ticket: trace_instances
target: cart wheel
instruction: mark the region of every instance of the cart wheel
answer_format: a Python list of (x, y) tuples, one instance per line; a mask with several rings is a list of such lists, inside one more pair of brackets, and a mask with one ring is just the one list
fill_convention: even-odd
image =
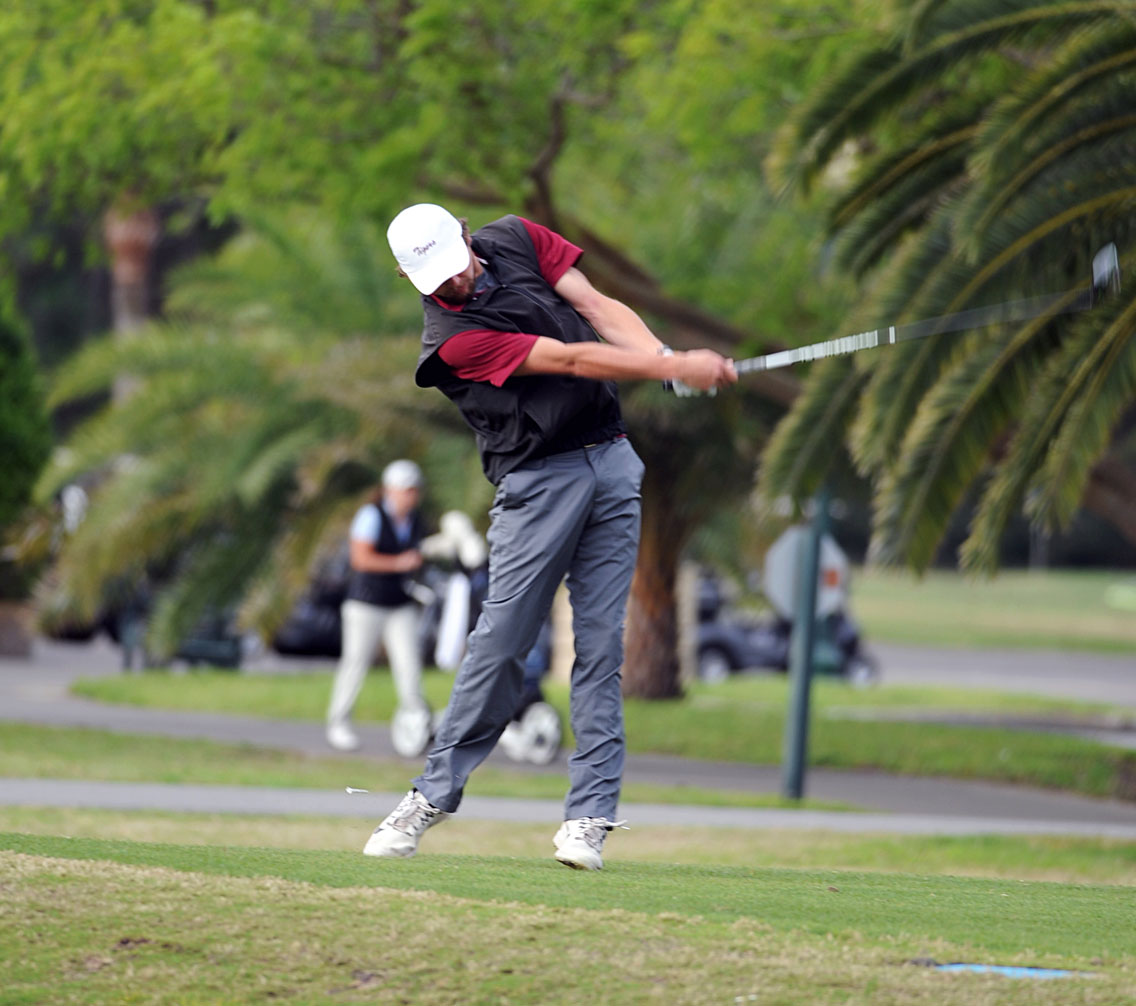
[(852, 687), (859, 688), (871, 687), (877, 684), (879, 679), (879, 671), (875, 662), (861, 657), (855, 657), (847, 663), (844, 674), (847, 681)]
[(720, 683), (729, 677), (733, 669), (729, 655), (721, 648), (714, 646), (709, 646), (700, 651), (698, 657), (698, 673), (701, 680), (708, 683)]
[(562, 729), (560, 717), (555, 708), (544, 702), (536, 702), (529, 707), (521, 719), (527, 742), (526, 758), (529, 762), (539, 765), (546, 765), (554, 761), (560, 750), (562, 739)]
[(560, 751), (562, 740), (562, 727), (559, 714), (554, 707), (542, 701), (531, 703), (519, 719), (509, 722), (499, 741), (500, 747), (511, 760), (541, 765), (546, 765), (554, 761)]

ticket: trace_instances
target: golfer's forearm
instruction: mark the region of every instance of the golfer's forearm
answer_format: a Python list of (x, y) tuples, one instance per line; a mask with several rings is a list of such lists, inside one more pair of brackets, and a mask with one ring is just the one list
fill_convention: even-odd
[(660, 356), (654, 348), (644, 351), (600, 343), (565, 343), (541, 337), (534, 345), (528, 357), (515, 372), (519, 376), (548, 373), (603, 380), (624, 380), (647, 379), (670, 380), (678, 376), (679, 362), (675, 356)]

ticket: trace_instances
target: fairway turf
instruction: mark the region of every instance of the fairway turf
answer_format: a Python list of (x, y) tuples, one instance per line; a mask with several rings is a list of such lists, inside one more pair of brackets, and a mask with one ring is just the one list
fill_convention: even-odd
[[(0, 929), (0, 981), (6, 1003), (243, 1003), (247, 1002), (534, 1003), (729, 1003), (738, 1001), (786, 1004), (1118, 1004), (1136, 997), (1132, 898), (1126, 888), (821, 871), (681, 866), (613, 861), (601, 874), (576, 874), (544, 859), (423, 855), (409, 861), (375, 861), (350, 853), (75, 840), (0, 834), (4, 924)], [(1027, 983), (992, 976), (943, 974), (906, 963), (918, 957), (1067, 968), (1094, 972), (1093, 978)]]
[(1110, 587), (1132, 579), (1132, 571), (1063, 570), (1003, 570), (990, 579), (934, 569), (921, 576), (872, 568), (852, 575), (851, 605), (869, 646), (874, 640), (926, 646), (1079, 650), (1136, 655), (1136, 621), (1130, 612), (1111, 607), (1107, 602)]
[[(727, 828), (690, 825), (639, 827), (632, 819), (630, 831), (620, 831), (609, 847), (609, 854), (620, 860), (669, 864), (844, 869), (1136, 886), (1136, 842), (1101, 838), (1045, 836), (928, 836), (852, 834), (812, 830)], [(68, 808), (0, 807), (0, 831), (158, 843), (259, 846), (292, 849), (358, 851), (376, 820), (337, 817), (171, 813), (150, 811), (114, 811)], [(556, 821), (537, 824), (476, 820), (459, 815), (429, 834), (427, 852), (465, 856), (491, 847), (496, 855), (529, 858), (545, 856)]]

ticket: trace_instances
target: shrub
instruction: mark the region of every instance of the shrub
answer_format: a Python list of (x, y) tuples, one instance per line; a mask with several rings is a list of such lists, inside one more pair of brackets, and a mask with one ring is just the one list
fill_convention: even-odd
[[(20, 330), (8, 320), (0, 317), (0, 541), (6, 529), (21, 512), (27, 503), (36, 479), (51, 450), (52, 437), (45, 406), (43, 391), (30, 346)], [(0, 597), (4, 591), (0, 582)]]

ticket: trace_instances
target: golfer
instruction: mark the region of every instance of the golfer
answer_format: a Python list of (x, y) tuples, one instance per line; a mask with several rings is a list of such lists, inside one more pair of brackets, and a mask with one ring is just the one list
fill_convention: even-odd
[(345, 600), (341, 606), (342, 648), (327, 711), (327, 741), (335, 750), (350, 751), (359, 748), (359, 740), (349, 720), (380, 640), (384, 643), (399, 704), (391, 724), (392, 741), (399, 755), (418, 758), (426, 749), (431, 739), (431, 713), (422, 692), (419, 638), (420, 607), (407, 593), (405, 578), (422, 567), (422, 531), (418, 507), (423, 481), (421, 470), (413, 461), (402, 459), (389, 463), (382, 473), (380, 490), (355, 515), (349, 534), (349, 558), (351, 571)]
[(620, 681), (625, 608), (638, 547), (642, 464), (629, 442), (613, 380), (652, 379), (675, 382), (676, 392), (707, 391), (736, 381), (733, 363), (708, 350), (671, 353), (632, 309), (598, 292), (576, 266), (582, 250), (543, 226), (509, 215), (470, 234), (462, 221), (435, 204), (417, 204), (401, 212), (388, 228), (388, 240), (401, 272), (423, 296), (424, 328), (416, 375), (418, 386), (438, 388), (455, 403), (476, 436), (486, 477), (498, 488), (490, 514), (488, 593), (454, 682), (451, 697), (415, 786), (373, 833), (363, 852), (375, 856), (412, 856), (424, 831), (458, 809), (469, 774), (489, 755), (518, 706), (523, 687), (523, 662), (537, 638), (558, 585), (566, 577), (572, 606), (576, 656), (571, 678), (571, 725), (576, 740), (562, 825), (553, 839), (558, 861), (578, 869), (601, 869), (604, 839), (615, 826), (624, 759), (624, 731)]

